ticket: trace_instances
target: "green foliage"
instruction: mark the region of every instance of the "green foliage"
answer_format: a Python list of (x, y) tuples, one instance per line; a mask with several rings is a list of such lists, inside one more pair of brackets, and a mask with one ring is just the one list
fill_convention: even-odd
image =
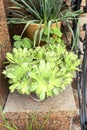
[[(49, 38), (48, 35), (48, 30), (46, 25), (44, 29), (43, 27), (43, 33), (41, 37), (40, 37), (42, 41), (44, 41), (49, 44), (50, 43), (51, 44), (52, 42), (52, 44), (56, 42), (59, 43), (63, 44), (61, 43), (63, 43), (62, 38), (62, 34), (59, 28), (55, 27), (55, 28), (50, 30)], [(32, 41), (28, 38), (23, 38), (19, 35), (15, 35), (13, 36), (14, 42), (14, 47), (17, 48), (26, 48), (30, 49), (31, 47), (35, 47), (36, 45), (36, 41), (34, 42)], [(37, 44), (40, 45), (40, 43)]]
[(9, 121), (7, 121), (7, 120), (4, 113), (3, 112), (1, 106), (0, 107), (0, 114), (2, 118), (3, 122), (3, 124), (0, 123), (0, 127), (2, 128), (2, 127), (7, 129), (8, 130), (18, 130), (18, 129), (14, 123), (12, 121), (10, 125)]
[(24, 47), (29, 49), (30, 47), (31, 49), (32, 41), (31, 40), (27, 38), (23, 38), (22, 40), (22, 38), (19, 34), (19, 37), (18, 35), (14, 35), (13, 38), (15, 40), (14, 45), (14, 47), (19, 48), (24, 48)]
[(11, 1), (13, 4), (13, 6), (9, 7), (11, 10), (13, 15), (11, 15), (15, 18), (9, 18), (9, 22), (12, 23), (26, 23), (30, 21), (35, 22), (41, 23), (40, 22), (47, 24), (50, 21), (56, 22), (54, 21), (58, 20), (72, 19), (74, 18), (75, 20), (76, 16), (78, 16), (80, 11), (76, 11), (72, 12), (71, 9), (70, 9), (66, 7), (66, 3), (63, 2), (63, 0), (36, 0), (20, 0), (20, 3), (19, 0), (11, 0)]
[[(38, 123), (36, 119), (37, 117), (36, 113), (33, 113), (30, 118), (30, 115), (29, 118), (27, 115), (26, 118), (26, 124), (25, 129), (28, 130), (33, 130), (33, 125), (35, 125), (35, 130), (45, 130), (45, 128), (44, 127), (48, 120), (50, 113), (51, 112), (47, 113), (47, 114), (44, 121), (40, 127), (38, 129)], [(16, 126), (12, 120), (8, 121), (10, 120), (7, 120), (5, 114), (3, 112), (1, 106), (0, 109), (0, 114), (2, 118), (3, 122), (3, 124), (0, 124), (1, 129), (2, 127), (5, 128), (7, 129), (5, 130), (19, 130), (17, 126)], [(32, 121), (28, 121), (28, 118), (32, 119), (30, 120)]]
[[(27, 95), (33, 92), (36, 93), (36, 94), (41, 101), (42, 101), (46, 98), (55, 95), (57, 95), (64, 90), (65, 90), (66, 86), (72, 82), (73, 77), (76, 70), (78, 70), (77, 66), (80, 64), (80, 60), (79, 60), (77, 55), (76, 55), (72, 52), (68, 52), (66, 49), (66, 47), (61, 39), (61, 37), (62, 35), (61, 32), (57, 33), (57, 37), (55, 39), (50, 36), (49, 40), (49, 42), (47, 38), (44, 39), (49, 43), (41, 47), (40, 46), (33, 48), (27, 49), (29, 48), (14, 48), (12, 53), (8, 52), (7, 54), (6, 52), (6, 58), (8, 62), (8, 64), (5, 68), (3, 72), (3, 73), (9, 80), (10, 87), (9, 88), (11, 92), (14, 92), (16, 89), (19, 93), (23, 94), (27, 94)], [(53, 30), (51, 30), (52, 36), (53, 35), (60, 30), (55, 29)], [(19, 37), (16, 37), (17, 40), (20, 40), (21, 37), (17, 36)], [(46, 36), (46, 32), (45, 30), (45, 34)]]
[[(57, 43), (63, 43), (63, 41), (62, 41), (62, 34), (60, 30), (57, 26), (54, 28), (53, 29), (51, 28), (50, 31), (48, 29), (46, 25), (43, 31), (42, 39), (41, 39), (42, 41), (46, 41), (46, 43), (54, 43), (57, 42)], [(49, 33), (50, 32), (50, 33)]]
[[(21, 35), (23, 35), (23, 34), (29, 25), (33, 23), (38, 23), (38, 27), (39, 29), (36, 30), (34, 37), (34, 44), (35, 46), (38, 35), (38, 31), (40, 33), (39, 42), (40, 42), (42, 37), (43, 31), (43, 29), (40, 30), (40, 29), (41, 24), (45, 24), (47, 26), (48, 32), (48, 39), (49, 37), (52, 23), (56, 23), (60, 21), (64, 21), (64, 23), (67, 23), (67, 21), (71, 21), (73, 20), (77, 22), (77, 20), (78, 16), (82, 13), (81, 12), (80, 10), (76, 11), (72, 11), (71, 7), (67, 7), (67, 3), (64, 3), (64, 0), (19, 0), (21, 1), (17, 0), (11, 0), (11, 1), (13, 4), (14, 5), (8, 8), (10, 8), (10, 12), (11, 12), (9, 17), (7, 18), (8, 22), (8, 24), (25, 24), (25, 26), (23, 30)], [(71, 32), (73, 31), (70, 29), (71, 25), (71, 23), (69, 26), (66, 24), (68, 26)], [(74, 45), (78, 42), (72, 44), (74, 44)], [(73, 39), (74, 41), (74, 38)]]

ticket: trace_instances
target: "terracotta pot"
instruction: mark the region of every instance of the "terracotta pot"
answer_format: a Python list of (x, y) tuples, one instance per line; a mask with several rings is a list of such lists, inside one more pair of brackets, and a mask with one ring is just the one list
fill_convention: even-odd
[[(34, 36), (35, 32), (39, 27), (39, 24), (30, 24), (27, 28), (25, 32), (27, 37), (32, 40), (34, 40)], [(53, 23), (51, 27), (51, 28), (55, 28), (57, 26), (56, 23)], [(60, 30), (61, 26), (61, 22), (58, 22), (58, 27)], [(41, 24), (40, 29), (41, 30), (44, 26), (44, 24)], [(37, 43), (38, 43), (39, 36), (39, 32), (38, 34)], [(56, 36), (52, 36), (55, 38), (56, 38)]]

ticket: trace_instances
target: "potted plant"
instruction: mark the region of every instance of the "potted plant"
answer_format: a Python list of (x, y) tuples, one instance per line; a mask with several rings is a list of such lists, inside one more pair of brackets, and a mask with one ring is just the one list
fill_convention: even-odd
[[(26, 94), (28, 95), (32, 93), (35, 93), (39, 99), (41, 101), (45, 100), (48, 97), (50, 97), (54, 95), (57, 95), (61, 92), (66, 89), (67, 85), (71, 83), (74, 75), (75, 71), (79, 69), (76, 67), (80, 64), (80, 60), (79, 60), (77, 55), (72, 52), (67, 51), (66, 46), (64, 43), (64, 41), (62, 39), (62, 33), (58, 31), (60, 30), (58, 28), (52, 29), (51, 30), (51, 35), (55, 34), (56, 31), (57, 38), (55, 39), (52, 37), (49, 38), (49, 43), (41, 47), (42, 46), (33, 47), (31, 44), (30, 40), (26, 38), (22, 39), (21, 36), (14, 36), (15, 42), (15, 47), (17, 48), (13, 48), (13, 52), (10, 52), (6, 53), (7, 64), (4, 70), (3, 69), (3, 73), (8, 79), (9, 77), (9, 84), (10, 84), (9, 88), (11, 92), (14, 92), (16, 90), (21, 94)], [(27, 49), (26, 42), (28, 46), (28, 48)], [(48, 40), (46, 37), (45, 40)], [(17, 44), (20, 43), (20, 45)]]
[(6, 20), (8, 20), (8, 23), (17, 24), (25, 24), (25, 26), (22, 32), (23, 35), (26, 29), (27, 35), (27, 36), (36, 43), (36, 42), (40, 43), (41, 40), (43, 35), (44, 29), (42, 28), (46, 28), (44, 26), (46, 25), (48, 29), (48, 38), (49, 40), (49, 36), (51, 28), (52, 27), (56, 26), (60, 27), (61, 26), (60, 21), (64, 21), (67, 22), (67, 20), (72, 20), (70, 21), (77, 19), (77, 17), (80, 13), (80, 11), (73, 11), (72, 13), (72, 9), (68, 8), (67, 7), (66, 2), (63, 1), (65, 0), (19, 0), (11, 0), (11, 1), (13, 4), (14, 5), (8, 8), (12, 9), (10, 11), (10, 17)]

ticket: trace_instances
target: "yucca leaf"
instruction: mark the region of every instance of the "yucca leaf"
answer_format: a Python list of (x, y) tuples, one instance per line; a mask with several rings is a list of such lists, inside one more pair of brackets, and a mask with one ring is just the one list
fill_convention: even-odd
[(18, 7), (22, 7), (23, 9), (23, 5), (19, 2), (16, 0), (9, 0), (12, 2)]
[(39, 20), (30, 20), (28, 21), (27, 21), (25, 26), (21, 34), (21, 37), (23, 35), (28, 26), (32, 23), (33, 23), (37, 22), (38, 24)]
[(44, 33), (44, 29), (43, 27), (40, 31), (38, 44), (39, 46), (42, 39), (42, 37)]
[(36, 11), (29, 6), (29, 4), (26, 4), (28, 3), (24, 1), (26, 0), (22, 0), (20, 1), (24, 3), (23, 4), (27, 7), (26, 10), (27, 10), (33, 14), (39, 19), (41, 19), (41, 18)]
[(50, 20), (48, 23), (48, 42), (49, 40), (51, 29), (52, 21)]
[(38, 2), (35, 2), (35, 3), (31, 0), (29, 0), (29, 2), (35, 11), (39, 14), (39, 13), (36, 6), (38, 5), (34, 4)]
[(21, 7), (17, 6), (10, 6), (12, 7), (8, 7), (8, 9), (21, 9)]
[(39, 33), (39, 29), (38, 28), (35, 32), (34, 37), (34, 46), (33, 44), (34, 48), (35, 48), (37, 41)]
[(11, 10), (11, 12), (8, 16), (8, 18), (9, 18), (13, 17), (14, 14), (14, 17), (20, 18), (25, 18), (26, 16), (26, 14), (28, 19), (28, 15), (26, 13), (20, 12), (22, 11), (15, 10)]
[(20, 24), (26, 24), (27, 22), (28, 21), (20, 18), (14, 18), (16, 17), (12, 18), (7, 18), (8, 22), (9, 25), (9, 23)]

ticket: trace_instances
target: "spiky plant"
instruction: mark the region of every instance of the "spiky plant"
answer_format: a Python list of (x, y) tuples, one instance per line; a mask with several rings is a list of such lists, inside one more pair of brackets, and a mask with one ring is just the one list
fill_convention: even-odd
[[(72, 9), (68, 7), (67, 6), (66, 2), (63, 1), (65, 0), (9, 0), (13, 3), (12, 5), (14, 6), (9, 7), (10, 9), (10, 17), (7, 18), (9, 25), (10, 23), (15, 24), (25, 24), (25, 26), (22, 32), (22, 34), (23, 34), (28, 26), (32, 23), (36, 23), (40, 24), (38, 26), (39, 29), (36, 32), (35, 36), (36, 38), (39, 31), (40, 33), (40, 38), (39, 42), (40, 41), (44, 31), (43, 29), (39, 30), (41, 25), (41, 24), (45, 24), (48, 28), (48, 40), (49, 38), (50, 30), (52, 23), (56, 22), (57, 24), (57, 22), (62, 20), (66, 22), (67, 20), (71, 20), (71, 22), (74, 18), (74, 20), (78, 18), (77, 17), (80, 13), (80, 11), (73, 11), (72, 13)], [(35, 40), (37, 39), (35, 38), (34, 38)]]
[(55, 22), (57, 20), (73, 19), (74, 18), (79, 14), (79, 11), (75, 11), (73, 12), (68, 8), (66, 7), (66, 3), (63, 2), (63, 0), (19, 0), (21, 1), (17, 0), (9, 0), (15, 5), (11, 7), (10, 6), (13, 18), (9, 18), (9, 23), (26, 23), (30, 21), (30, 22), (35, 23), (33, 22), (41, 23), (45, 23), (47, 24), (49, 22)]

